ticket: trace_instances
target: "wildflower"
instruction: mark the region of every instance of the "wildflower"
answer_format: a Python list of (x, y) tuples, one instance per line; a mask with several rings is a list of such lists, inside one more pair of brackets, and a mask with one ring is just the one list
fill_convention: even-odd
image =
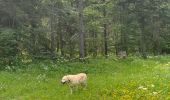
[(144, 87), (143, 86), (139, 86), (138, 89), (143, 89)]
[(145, 90), (147, 90), (147, 88), (143, 86), (139, 86), (138, 89)]
[(154, 87), (156, 86), (153, 84), (151, 84), (152, 89)]
[(114, 98), (116, 97), (116, 93), (113, 92), (112, 95), (113, 99)]
[(164, 65), (166, 66), (170, 65), (168, 64), (168, 63)]
[(147, 90), (147, 88), (143, 88), (143, 90)]
[(159, 93), (157, 92), (153, 92), (153, 95), (157, 95)]

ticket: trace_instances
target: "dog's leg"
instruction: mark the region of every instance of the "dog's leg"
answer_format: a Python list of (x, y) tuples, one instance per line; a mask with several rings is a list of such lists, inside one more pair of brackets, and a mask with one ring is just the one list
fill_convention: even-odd
[(75, 91), (78, 91), (78, 85), (75, 85), (74, 88)]
[(71, 91), (71, 95), (73, 91), (71, 87), (70, 89)]
[(86, 82), (84, 88), (86, 89), (87, 88), (87, 84)]
[(73, 86), (70, 86), (70, 91), (72, 95), (73, 92)]
[(80, 85), (82, 86), (84, 90), (86, 90), (87, 84), (87, 82), (85, 82)]

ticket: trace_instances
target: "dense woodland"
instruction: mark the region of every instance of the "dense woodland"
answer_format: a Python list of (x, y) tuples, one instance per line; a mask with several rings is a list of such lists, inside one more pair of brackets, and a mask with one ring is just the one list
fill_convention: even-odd
[(129, 55), (136, 55), (145, 58), (149, 55), (155, 55), (166, 54), (170, 53), (170, 0), (0, 0), (0, 64), (12, 64), (17, 61), (21, 61), (24, 59), (56, 59), (62, 57), (69, 59), (72, 58), (84, 58), (89, 57), (105, 56), (106, 58), (110, 55), (117, 55), (121, 51), (125, 51)]

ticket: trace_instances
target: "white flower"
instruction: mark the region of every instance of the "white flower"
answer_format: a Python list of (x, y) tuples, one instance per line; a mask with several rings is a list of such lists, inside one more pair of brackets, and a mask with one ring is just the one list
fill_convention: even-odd
[(165, 66), (168, 66), (170, 64), (165, 64)]
[(144, 87), (143, 86), (139, 86), (138, 89), (143, 89)]
[(147, 90), (147, 88), (143, 88), (143, 90)]
[(153, 95), (157, 95), (159, 93), (157, 92), (153, 92)]
[(139, 86), (138, 89), (145, 90), (147, 90), (147, 88), (143, 86)]
[(152, 89), (154, 87), (156, 86), (153, 84), (151, 84)]

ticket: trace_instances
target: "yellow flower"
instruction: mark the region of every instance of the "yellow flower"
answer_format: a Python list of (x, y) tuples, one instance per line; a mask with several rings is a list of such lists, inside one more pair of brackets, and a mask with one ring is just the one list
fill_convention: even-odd
[(125, 95), (121, 97), (120, 100), (132, 100), (132, 97), (128, 95)]
[(112, 95), (113, 99), (114, 98), (116, 97), (116, 93), (113, 92)]

